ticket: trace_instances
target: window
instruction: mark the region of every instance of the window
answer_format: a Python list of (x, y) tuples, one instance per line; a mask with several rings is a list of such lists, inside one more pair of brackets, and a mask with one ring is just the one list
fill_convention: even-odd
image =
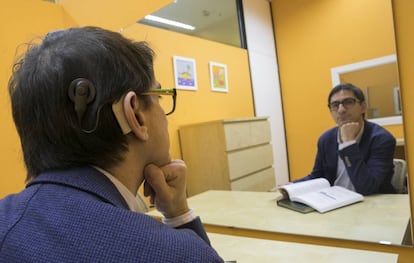
[(176, 0), (175, 2), (153, 13), (138, 21), (138, 23), (144, 24), (206, 39), (242, 48), (246, 48), (244, 32), (244, 26), (241, 0)]

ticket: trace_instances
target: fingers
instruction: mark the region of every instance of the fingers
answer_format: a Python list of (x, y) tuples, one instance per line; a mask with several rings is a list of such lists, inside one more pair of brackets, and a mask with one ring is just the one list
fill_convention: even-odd
[[(176, 180), (180, 180), (179, 176), (185, 174), (185, 170), (186, 168), (185, 163), (181, 160), (173, 160), (168, 164), (162, 167), (159, 167), (153, 164), (149, 164), (145, 167), (144, 172), (144, 177), (148, 185), (152, 188), (151, 190), (156, 192), (160, 191), (164, 191), (169, 186), (173, 186)], [(150, 189), (147, 190), (150, 191)]]
[(144, 176), (145, 180), (144, 187), (144, 196), (151, 196), (151, 203), (156, 205), (157, 209), (167, 217), (172, 217), (183, 214), (188, 211), (185, 188), (186, 184), (186, 172), (187, 172), (185, 164), (182, 160), (175, 160), (164, 166), (160, 167), (153, 164), (148, 164), (144, 169)]
[(144, 169), (144, 176), (147, 186), (147, 190), (150, 192), (156, 192), (163, 188), (165, 183), (165, 180), (164, 175), (161, 169), (155, 165), (153, 164), (148, 164)]
[(343, 124), (340, 128), (340, 132), (342, 141), (345, 142), (353, 140), (355, 140), (359, 132), (360, 128), (360, 126), (358, 122), (350, 122)]
[(345, 123), (340, 127), (342, 128), (343, 127), (350, 126), (354, 127), (356, 127), (354, 126), (359, 127), (359, 123), (357, 122), (347, 122), (349, 123)]
[(145, 183), (144, 184), (144, 195), (146, 196), (150, 196), (150, 203), (154, 205), (156, 201), (157, 193), (162, 199), (164, 194), (168, 191), (167, 186), (167, 185), (163, 172), (160, 168), (153, 164), (150, 164), (145, 167), (144, 172)]

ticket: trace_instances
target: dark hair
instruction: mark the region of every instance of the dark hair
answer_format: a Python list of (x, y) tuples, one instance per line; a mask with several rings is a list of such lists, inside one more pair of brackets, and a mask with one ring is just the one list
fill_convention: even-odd
[[(47, 170), (60, 169), (90, 165), (96, 165), (105, 169), (110, 167), (122, 160), (123, 153), (127, 150), (127, 142), (112, 112), (111, 104), (121, 98), (129, 89), (139, 94), (150, 89), (154, 82), (153, 61), (154, 53), (145, 42), (136, 42), (124, 38), (121, 34), (95, 27), (83, 27), (51, 32), (47, 35), (41, 44), (32, 44), (24, 56), (15, 64), (12, 76), (9, 81), (9, 92), (11, 100), (13, 118), (20, 137), (23, 153), (29, 179)], [(68, 89), (72, 81), (78, 78), (85, 78), (93, 84), (96, 90), (96, 97), (87, 106), (82, 121), (78, 120), (73, 104), (68, 95)], [(94, 132), (85, 132), (85, 128)], [(145, 95), (139, 99), (146, 100)]]
[(352, 84), (348, 83), (342, 83), (344, 84), (339, 84), (334, 87), (331, 91), (328, 96), (328, 106), (333, 95), (342, 90), (347, 90), (353, 92), (353, 93), (357, 99), (361, 102), (365, 101), (365, 97), (361, 89), (357, 87)]

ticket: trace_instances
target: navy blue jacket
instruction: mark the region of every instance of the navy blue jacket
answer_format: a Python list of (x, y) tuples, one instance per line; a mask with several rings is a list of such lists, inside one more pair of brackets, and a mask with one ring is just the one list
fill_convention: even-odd
[(318, 146), (316, 158), (312, 172), (308, 176), (296, 181), (300, 181), (324, 177), (333, 185), (336, 179), (338, 154), (344, 162), (351, 181), (355, 188), (356, 192), (366, 195), (381, 193), (395, 193), (395, 190), (391, 184), (391, 179), (393, 175), (393, 159), (396, 142), (395, 138), (386, 130), (382, 127), (372, 122), (365, 121), (363, 134), (359, 143), (350, 146), (338, 151), (338, 143), (337, 139), (338, 127), (334, 127), (321, 135), (318, 141)]
[(18, 194), (8, 196), (0, 201), (0, 262), (138, 262), (223, 262), (209, 243), (208, 238), (199, 218), (178, 229), (171, 228), (146, 215), (130, 211), (125, 201), (115, 187), (108, 178), (93, 168), (82, 168), (68, 171), (55, 171), (42, 174), (27, 185), (26, 189)]

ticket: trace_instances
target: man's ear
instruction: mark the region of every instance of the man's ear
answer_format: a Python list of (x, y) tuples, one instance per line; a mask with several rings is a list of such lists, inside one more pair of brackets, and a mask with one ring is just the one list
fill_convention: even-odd
[(123, 105), (124, 115), (128, 124), (132, 131), (139, 139), (143, 140), (147, 140), (149, 136), (148, 135), (148, 130), (146, 126), (145, 118), (145, 114), (142, 113), (142, 107), (140, 107), (140, 102), (135, 92), (129, 91), (125, 96), (123, 101)]

